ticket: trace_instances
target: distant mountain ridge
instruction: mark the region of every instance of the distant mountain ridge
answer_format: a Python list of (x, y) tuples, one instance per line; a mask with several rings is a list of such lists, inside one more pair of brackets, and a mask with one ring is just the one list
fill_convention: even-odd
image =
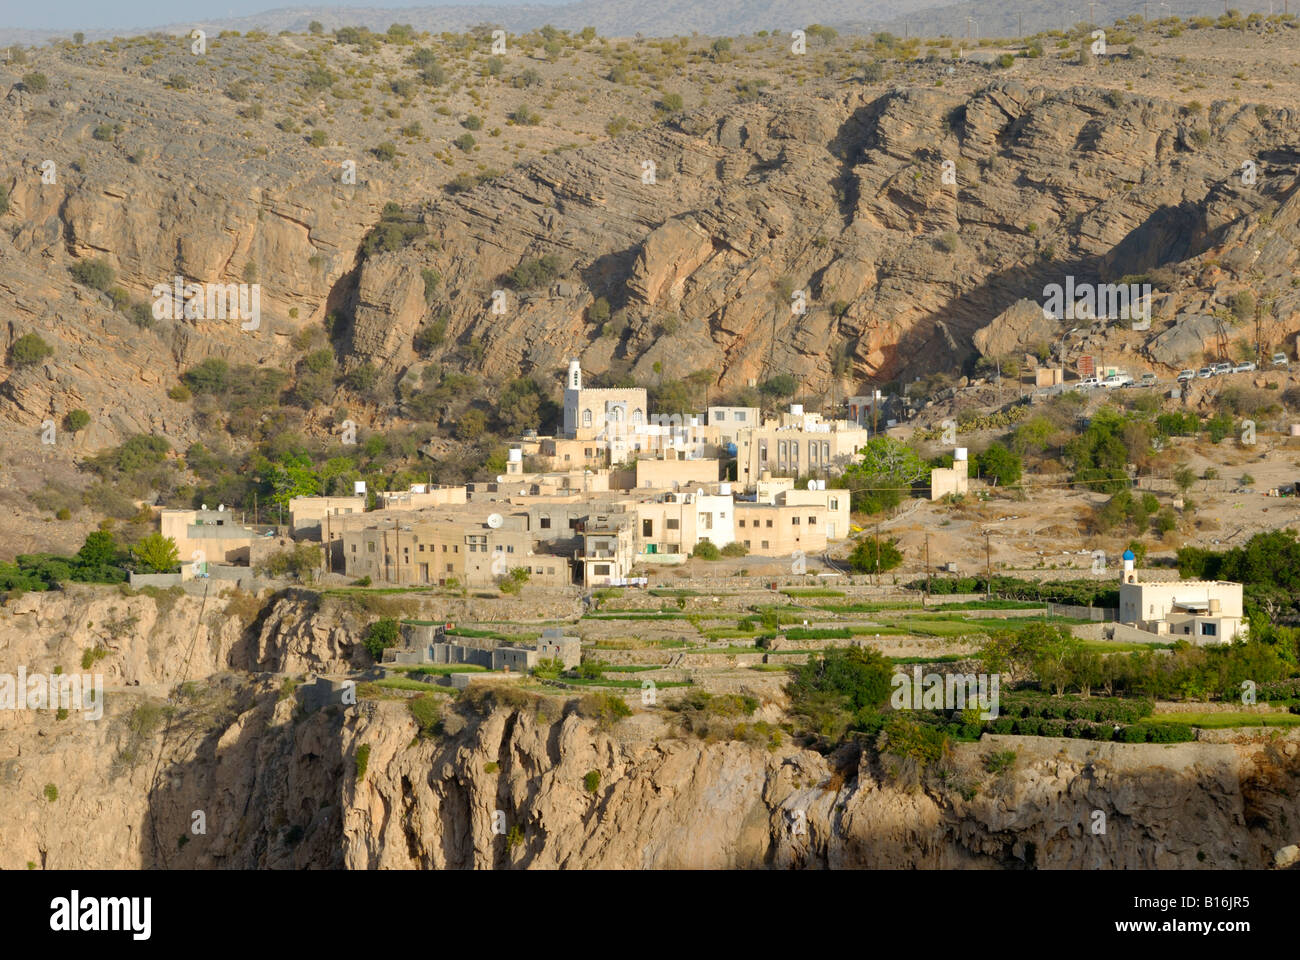
[(524, 32), (549, 23), (564, 30), (592, 26), (605, 36), (668, 36), (695, 32), (720, 35), (738, 35), (764, 30), (788, 31), (818, 22), (846, 30), (869, 29), (891, 18), (909, 15), (936, 5), (937, 0), (867, 0), (727, 0), (702, 5), (692, 0), (657, 0), (651, 4), (635, 0), (580, 0), (569, 3), (504, 4), (479, 6), (462, 5), (380, 8), (305, 6), (279, 8), (247, 16), (181, 21), (164, 25), (141, 25), (111, 29), (89, 29), (70, 23), (39, 30), (6, 29), (0, 23), (0, 44), (35, 44), (69, 36), (79, 29), (91, 40), (156, 31), (179, 34), (196, 27), (213, 30), (252, 30), (304, 32), (311, 21), (317, 20), (327, 29), (352, 25), (383, 31), (392, 23), (408, 23), (419, 30), (435, 32), (463, 30), (480, 23), (494, 23), (512, 31)]

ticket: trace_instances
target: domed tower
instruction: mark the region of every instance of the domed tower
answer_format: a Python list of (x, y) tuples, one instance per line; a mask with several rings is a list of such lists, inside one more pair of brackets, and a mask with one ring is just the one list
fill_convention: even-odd
[(1122, 570), (1121, 583), (1136, 583), (1135, 568), (1136, 556), (1131, 549), (1126, 549), (1122, 555)]

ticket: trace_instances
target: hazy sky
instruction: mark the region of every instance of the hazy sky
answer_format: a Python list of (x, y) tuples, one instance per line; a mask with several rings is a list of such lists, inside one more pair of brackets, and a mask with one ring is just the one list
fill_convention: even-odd
[[(79, 28), (105, 29), (152, 26), (190, 20), (245, 16), (272, 9), (291, 9), (304, 6), (326, 6), (330, 4), (297, 4), (276, 0), (112, 0), (50, 0), (46, 2), (24, 3), (19, 0), (0, 0), (0, 28), (46, 29), (69, 33)], [(414, 3), (407, 0), (351, 0), (336, 6), (359, 8), (394, 8), (420, 6), (479, 5), (490, 2), (494, 5), (510, 5), (521, 0), (448, 0)], [(562, 0), (525, 0), (529, 3), (554, 3)]]

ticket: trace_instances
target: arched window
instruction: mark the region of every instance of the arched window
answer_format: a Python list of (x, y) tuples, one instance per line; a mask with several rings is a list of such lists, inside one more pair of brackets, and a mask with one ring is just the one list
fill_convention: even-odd
[(582, 426), (589, 429), (592, 425), (592, 412), (589, 408), (582, 411)]
[(639, 426), (643, 424), (643, 411), (639, 408), (634, 408), (632, 415), (632, 424)]

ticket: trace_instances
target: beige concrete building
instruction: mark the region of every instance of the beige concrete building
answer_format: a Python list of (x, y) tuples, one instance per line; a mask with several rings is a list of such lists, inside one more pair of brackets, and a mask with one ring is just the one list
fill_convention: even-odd
[(768, 420), (760, 427), (739, 431), (737, 447), (737, 481), (751, 487), (766, 475), (792, 477), (838, 474), (849, 464), (869, 438), (868, 431), (849, 421), (826, 421), (816, 414), (804, 414), (801, 408), (796, 405), (778, 421)]
[[(800, 551), (806, 554), (825, 552), (829, 542), (828, 530), (835, 530), (838, 538), (847, 534), (847, 518), (831, 519), (825, 506), (814, 503), (800, 503), (797, 497), (790, 503), (783, 497), (775, 503), (736, 501), (736, 537), (751, 553), (761, 556), (788, 556)], [(848, 499), (845, 495), (834, 499), (838, 500)]]
[(969, 492), (969, 462), (965, 460), (957, 460), (952, 467), (944, 468), (932, 468), (930, 475), (930, 501), (936, 501), (950, 495), (958, 496), (965, 495)]
[(587, 389), (583, 387), (580, 362), (575, 359), (570, 361), (563, 401), (563, 437), (582, 440), (591, 439), (615, 432), (625, 431), (646, 422), (648, 410), (646, 391), (642, 388), (602, 389)]
[(811, 481), (808, 489), (794, 489), (793, 479), (784, 478), (759, 484), (755, 502), (785, 507), (812, 508), (809, 516), (814, 516), (826, 540), (831, 541), (848, 537), (850, 532), (850, 491), (842, 489), (827, 488), (824, 481)]
[(379, 508), (387, 510), (418, 510), (434, 507), (466, 504), (467, 500), (467, 489), (462, 485), (440, 485), (416, 484), (406, 491), (385, 491), (377, 494)]
[(564, 586), (571, 581), (569, 561), (546, 550), (544, 542), (534, 538), (529, 530), (527, 513), (498, 513), (499, 523), (481, 511), (425, 511), (408, 517), (379, 518), (370, 525), (341, 534), (346, 575), (357, 578), (370, 577), (372, 581), (401, 585), (446, 584), (452, 581), (469, 588), (491, 587), (517, 566), (529, 569), (529, 583), (545, 586)]
[(533, 456), (549, 471), (557, 472), (588, 469), (597, 470), (607, 467), (609, 463), (607, 444), (597, 438), (576, 439), (560, 437), (544, 437), (538, 439), (538, 451)]
[(629, 577), (635, 560), (634, 527), (635, 516), (625, 513), (593, 514), (582, 522), (577, 532), (581, 539), (581, 545), (575, 553), (575, 559), (582, 569), (582, 584), (591, 587), (617, 584)]
[(675, 451), (668, 451), (665, 456), (658, 458), (639, 458), (635, 460), (635, 488), (642, 489), (677, 490), (704, 484), (715, 484), (721, 479), (721, 462), (716, 459), (686, 459), (677, 457)]
[(366, 508), (366, 498), (363, 494), (355, 496), (327, 496), (295, 497), (289, 500), (290, 532), (295, 539), (310, 539), (320, 541), (325, 539), (323, 529), (326, 517), (344, 516), (364, 513)]
[(183, 580), (207, 573), (207, 564), (252, 565), (255, 543), (266, 538), (252, 529), (236, 521), (232, 512), (221, 510), (193, 510), (163, 509), (160, 515), (160, 531), (162, 536), (171, 538), (176, 544)]
[(755, 407), (711, 406), (706, 409), (706, 425), (717, 430), (719, 441), (722, 445), (737, 444), (739, 431), (743, 429), (761, 425), (762, 421), (760, 408)]

